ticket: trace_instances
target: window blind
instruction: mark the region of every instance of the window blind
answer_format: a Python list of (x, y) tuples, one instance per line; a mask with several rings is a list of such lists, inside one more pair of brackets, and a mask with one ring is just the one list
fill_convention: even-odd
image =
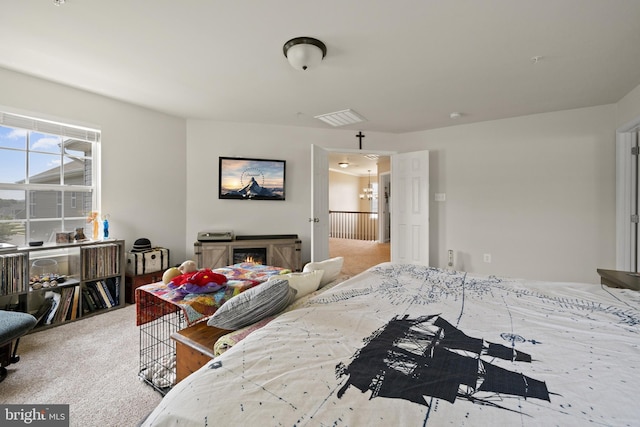
[(0, 112), (0, 125), (3, 125), (41, 132), (90, 142), (100, 142), (100, 131), (93, 129), (70, 125), (24, 116), (4, 112)]

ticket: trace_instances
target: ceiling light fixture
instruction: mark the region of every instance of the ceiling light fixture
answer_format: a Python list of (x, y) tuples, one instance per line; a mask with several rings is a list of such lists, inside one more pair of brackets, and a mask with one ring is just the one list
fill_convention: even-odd
[(314, 118), (318, 119), (335, 127), (358, 123), (366, 120), (363, 116), (350, 109), (314, 116)]
[(453, 119), (459, 119), (461, 117), (461, 113), (457, 112), (454, 112), (450, 113), (450, 118)]
[(59, 6), (65, 3), (65, 0), (53, 0), (54, 5)]
[(349, 163), (347, 162), (340, 162), (338, 163), (339, 167), (343, 168), (347, 168), (349, 165)]
[(308, 37), (298, 37), (290, 40), (284, 44), (283, 51), (291, 66), (298, 70), (306, 71), (306, 70), (319, 64), (326, 55), (327, 49), (324, 43), (314, 38)]

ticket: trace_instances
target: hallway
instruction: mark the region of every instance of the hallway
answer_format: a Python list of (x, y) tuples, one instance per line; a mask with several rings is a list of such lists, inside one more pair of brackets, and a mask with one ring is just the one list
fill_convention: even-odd
[(329, 253), (330, 257), (343, 256), (344, 258), (342, 273), (346, 275), (353, 276), (381, 262), (390, 261), (390, 243), (379, 243), (375, 241), (368, 241), (348, 239), (329, 238)]

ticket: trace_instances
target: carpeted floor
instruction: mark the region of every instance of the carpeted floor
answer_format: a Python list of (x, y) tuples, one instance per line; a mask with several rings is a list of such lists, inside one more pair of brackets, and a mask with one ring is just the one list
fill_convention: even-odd
[(20, 340), (18, 352), (22, 359), (17, 363), (8, 366), (8, 376), (0, 385), (0, 402), (11, 404), (69, 404), (71, 426), (134, 426), (160, 402), (162, 396), (138, 379), (139, 361), (139, 331), (135, 324), (135, 307), (132, 305), (85, 319), (27, 335)]
[[(18, 352), (21, 357), (21, 361), (8, 367), (9, 374), (6, 380), (0, 384), (0, 402), (8, 404), (70, 404), (70, 426), (133, 427), (161, 401), (161, 395), (138, 379), (139, 361), (139, 331), (135, 324), (135, 307), (131, 305), (110, 312), (28, 335), (21, 339)], [(349, 276), (357, 274), (372, 266), (390, 259), (390, 245), (373, 242), (331, 238), (329, 244), (331, 257), (341, 256), (345, 258), (342, 273)]]
[(342, 273), (346, 275), (353, 276), (379, 263), (390, 260), (390, 243), (379, 243), (374, 241), (370, 241), (330, 238), (329, 241), (329, 252), (331, 257), (341, 256), (345, 257), (343, 266)]

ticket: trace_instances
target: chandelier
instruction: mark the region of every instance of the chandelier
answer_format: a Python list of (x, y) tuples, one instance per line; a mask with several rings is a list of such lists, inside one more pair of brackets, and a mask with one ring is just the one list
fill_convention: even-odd
[(367, 187), (363, 188), (363, 192), (359, 196), (360, 199), (366, 199), (370, 200), (376, 198), (377, 200), (377, 193), (375, 193), (373, 187), (371, 183), (371, 173), (370, 175), (371, 170), (368, 170), (368, 182)]

